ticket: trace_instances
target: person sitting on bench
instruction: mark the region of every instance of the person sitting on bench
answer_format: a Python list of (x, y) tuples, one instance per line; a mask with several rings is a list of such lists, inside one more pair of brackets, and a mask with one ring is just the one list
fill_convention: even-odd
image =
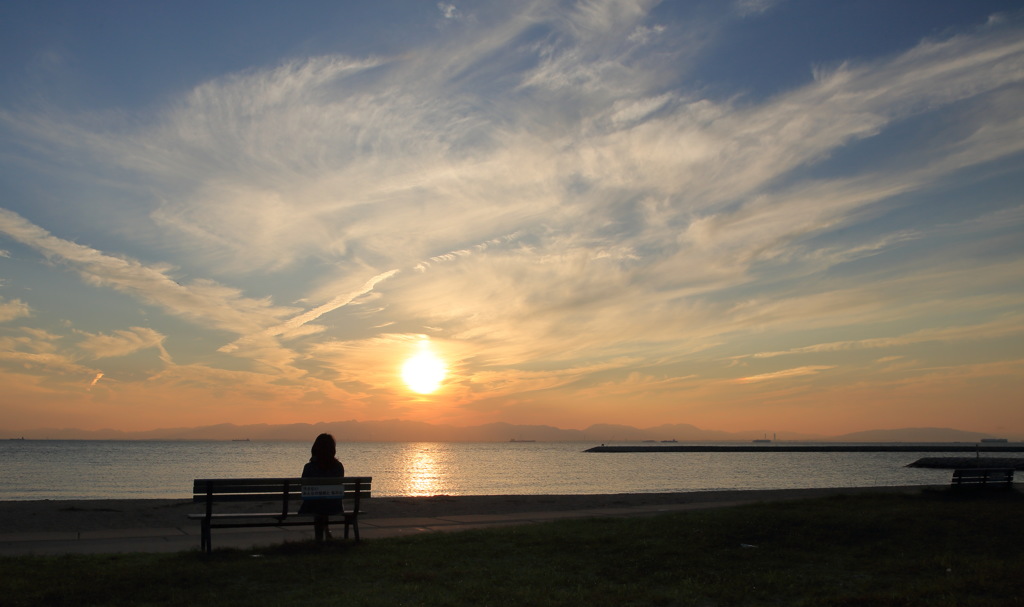
[[(344, 477), (344, 465), (336, 458), (336, 441), (331, 434), (323, 433), (316, 437), (311, 449), (312, 458), (304, 466), (301, 477), (308, 478)], [(321, 499), (317, 500), (303, 500), (298, 514), (306, 514), (315, 516), (314, 522), (315, 538), (318, 543), (331, 538), (328, 522), (330, 516), (341, 513), (343, 508), (341, 499)]]

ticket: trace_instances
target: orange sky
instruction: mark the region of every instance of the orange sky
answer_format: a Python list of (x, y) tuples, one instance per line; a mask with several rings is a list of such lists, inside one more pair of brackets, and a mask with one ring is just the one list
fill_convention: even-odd
[[(1024, 18), (1014, 2), (866, 3), (616, 1), (590, 3), (405, 3), (367, 6), (356, 15), (344, 2), (283, 16), (274, 5), (255, 3), (244, 19), (214, 10), (202, 29), (182, 6), (154, 11), (99, 1), (86, 18), (55, 23), (45, 6), (26, 5), (0, 27), (0, 237), (0, 430), (14, 435), (39, 427), (140, 430), (201, 425), (403, 419), (458, 425), (500, 422), (580, 428), (603, 422), (648, 427), (681, 422), (713, 430), (838, 434), (870, 429), (935, 426), (1024, 437), (1024, 171)], [(425, 347), (447, 370), (436, 392), (417, 395), (401, 377), (403, 365)]]

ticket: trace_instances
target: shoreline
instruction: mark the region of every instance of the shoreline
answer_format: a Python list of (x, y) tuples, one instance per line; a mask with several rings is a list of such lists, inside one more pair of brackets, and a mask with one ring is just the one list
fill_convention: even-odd
[[(583, 511), (591, 509), (690, 504), (736, 505), (766, 501), (797, 500), (834, 495), (873, 492), (915, 493), (938, 486), (932, 485), (748, 490), (721, 490), (666, 493), (635, 493), (568, 495), (516, 495), (397, 497), (374, 497), (364, 503), (362, 520), (467, 515), (496, 515), (535, 512)], [(187, 520), (186, 514), (200, 511), (201, 506), (188, 499), (75, 499), (59, 500), (0, 501), (0, 535), (16, 533), (104, 531), (122, 529), (168, 528), (198, 526), (197, 522)], [(259, 502), (237, 504), (239, 512), (263, 511), (273, 504)]]

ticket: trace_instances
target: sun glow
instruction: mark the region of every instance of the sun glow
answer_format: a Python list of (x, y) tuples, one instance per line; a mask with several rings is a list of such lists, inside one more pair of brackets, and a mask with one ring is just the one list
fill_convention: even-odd
[(435, 392), (440, 386), (446, 375), (447, 371), (445, 364), (431, 351), (426, 343), (421, 343), (421, 351), (405, 362), (402, 368), (402, 379), (412, 391), (422, 394), (429, 394)]

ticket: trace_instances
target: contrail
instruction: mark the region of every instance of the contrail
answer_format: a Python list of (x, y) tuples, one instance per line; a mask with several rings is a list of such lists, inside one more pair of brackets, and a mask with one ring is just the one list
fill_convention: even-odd
[[(266, 329), (254, 335), (271, 337), (283, 335), (317, 319), (327, 313), (347, 305), (357, 298), (373, 290), (377, 284), (399, 272), (399, 270), (395, 269), (377, 275), (370, 279), (359, 289), (353, 292), (337, 296), (328, 302), (277, 325)], [(232, 352), (238, 349), (238, 344), (249, 336), (243, 336), (242, 338), (220, 348), (220, 352)]]
[[(289, 319), (282, 323), (253, 334), (243, 336), (231, 343), (221, 347), (218, 351), (224, 353), (230, 353), (238, 350), (241, 343), (256, 337), (276, 337), (292, 332), (322, 316), (327, 313), (347, 305), (359, 297), (370, 292), (381, 282), (388, 279), (402, 270), (393, 269), (377, 275), (368, 280), (362, 287), (353, 292), (338, 296), (319, 306)], [(494, 245), (513, 240), (519, 237), (519, 231), (504, 236), (489, 240), (478, 244), (469, 249), (455, 251), (432, 257), (427, 261), (420, 262), (413, 269), (420, 272), (426, 271), (430, 264), (451, 260), (485, 250)]]
[(344, 295), (338, 296), (326, 303), (267, 330), (264, 334), (273, 335), (280, 335), (313, 321), (327, 313), (349, 304), (355, 299), (373, 290), (377, 284), (399, 272), (396, 268), (373, 277), (364, 284), (360, 290)]

